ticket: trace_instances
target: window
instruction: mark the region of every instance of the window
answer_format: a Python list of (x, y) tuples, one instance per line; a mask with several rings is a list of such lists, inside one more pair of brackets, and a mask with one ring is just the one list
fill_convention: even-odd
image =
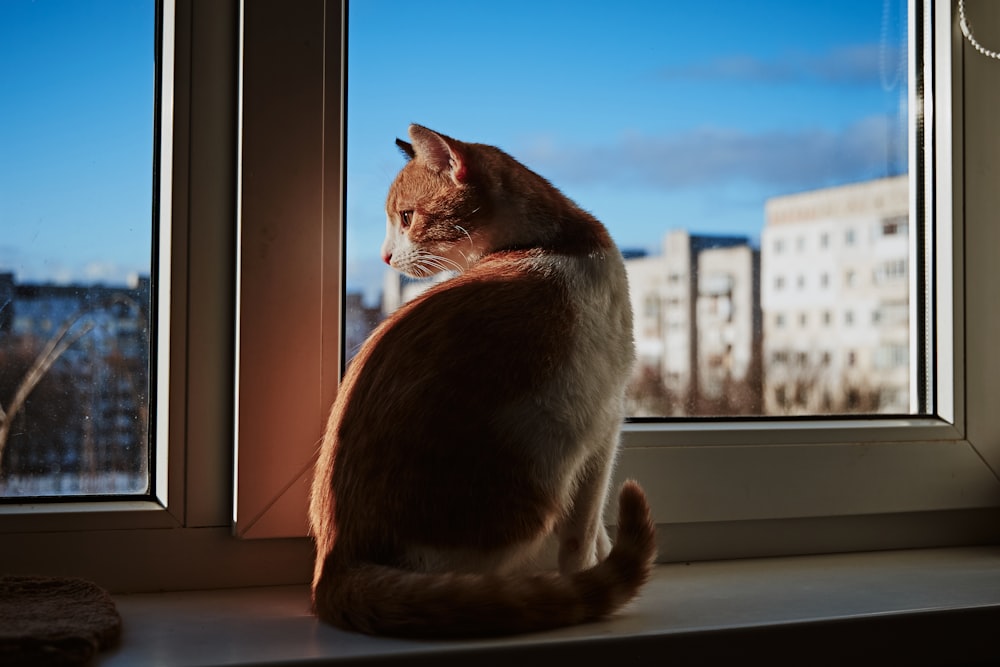
[(896, 216), (883, 220), (881, 224), (881, 235), (884, 237), (893, 237), (906, 235), (908, 224), (908, 219), (904, 216)]
[(908, 351), (905, 345), (889, 343), (881, 344), (876, 350), (875, 363), (877, 368), (884, 370), (905, 367), (908, 362)]
[[(246, 544), (232, 539), (233, 449), (232, 436), (236, 197), (238, 6), (227, 0), (209, 3), (164, 0), (153, 5), (162, 41), (161, 95), (156, 124), (160, 141), (153, 192), (159, 224), (155, 236), (160, 259), (153, 288), (157, 305), (152, 333), (157, 342), (153, 435), (156, 440), (153, 491), (148, 497), (74, 497), (52, 502), (7, 502), (0, 504), (0, 572), (85, 576), (117, 592), (300, 582), (308, 577), (311, 546), (304, 540)], [(82, 11), (83, 5), (109, 7), (106, 2), (26, 3), (22, 5), (50, 5), (56, 13)], [(63, 105), (54, 111), (72, 120), (79, 105)], [(141, 57), (149, 62), (158, 55), (152, 48)], [(142, 567), (122, 567), (122, 563), (142, 563)], [(151, 175), (147, 164), (141, 177)]]
[[(634, 312), (644, 313), (643, 295), (664, 277), (690, 295), (693, 306), (657, 328), (638, 321), (634, 333), (644, 357), (635, 369), (633, 385), (648, 387), (658, 368), (681, 364), (692, 367), (677, 407), (661, 417), (734, 416), (729, 405), (707, 399), (698, 369), (712, 367), (714, 311), (698, 306), (698, 295), (711, 291), (712, 272), (697, 270), (723, 256), (740, 269), (732, 273), (733, 355), (754, 361), (733, 367), (728, 381), (761, 399), (771, 378), (759, 360), (788, 341), (768, 323), (799, 320), (804, 303), (818, 299), (823, 277), (848, 265), (850, 286), (878, 251), (865, 231), (886, 219), (909, 218), (911, 195), (922, 181), (909, 177), (908, 137), (919, 120), (910, 100), (915, 85), (909, 70), (910, 8), (903, 0), (880, 3), (869, 0), (838, 7), (794, 2), (750, 12), (745, 2), (726, 2), (715, 9), (626, 3), (610, 15), (597, 5), (576, 7), (569, 32), (562, 12), (524, 2), (502, 11), (492, 4), (464, 10), (460, 19), (444, 6), (405, 9), (375, 1), (349, 5), (349, 77), (347, 147), (346, 291), (386, 315), (399, 303), (378, 252), (384, 230), (384, 195), (392, 175), (403, 163), (386, 137), (402, 133), (413, 119), (460, 139), (496, 144), (549, 179), (604, 222), (627, 258)], [(413, 85), (436, 60), (430, 53), (399, 62), (382, 54), (382, 20), (388, 12), (414, 32), (429, 32), (444, 24), (455, 25), (463, 57), (450, 72), (469, 86), (447, 91)], [(729, 31), (724, 47), (709, 49), (681, 27), (704, 22)], [(599, 100), (568, 115), (565, 102), (581, 90), (600, 89)], [(489, 104), (471, 118), (466, 108), (470, 94), (482, 100), (512, 100), (500, 114)], [(407, 105), (385, 107), (382, 91), (371, 80), (407, 92)], [(814, 334), (830, 346), (842, 344), (837, 328), (818, 325)], [(836, 292), (824, 299), (863, 303), (867, 295)], [(519, 45), (502, 63), (492, 54), (513, 38)], [(831, 232), (844, 239), (851, 251), (828, 247)], [(629, 407), (648, 416), (653, 408), (640, 400)], [(651, 215), (633, 210), (648, 205), (671, 216)], [(650, 391), (651, 401), (662, 406), (661, 391)], [(724, 99), (741, 99), (740, 105), (718, 104)], [(880, 382), (872, 368), (865, 381)], [(529, 28), (520, 20), (522, 13), (532, 17)], [(483, 39), (497, 48), (481, 49)], [(771, 30), (778, 19), (785, 30)], [(666, 344), (684, 337), (685, 345)]]
[(908, 276), (908, 268), (906, 258), (881, 262), (874, 272), (874, 282), (877, 284), (905, 280)]
[[(98, 509), (78, 504), (70, 515), (52, 509), (0, 507), (0, 570), (85, 573), (118, 591), (300, 582), (309, 577), (311, 548), (304, 538), (250, 541), (249, 537), (302, 536), (308, 467), (335, 389), (340, 362), (340, 289), (341, 224), (340, 12), (338, 3), (245, 3), (241, 17), (234, 3), (191, 3), (164, 3), (176, 66), (172, 103), (173, 164), (166, 202), (172, 208), (170, 327), (170, 447), (187, 456), (166, 465), (183, 484), (168, 488), (169, 502)], [(918, 375), (932, 375), (938, 390), (930, 413), (838, 419), (718, 420), (628, 423), (615, 479), (637, 477), (651, 491), (665, 559), (678, 560), (970, 543), (996, 538), (997, 481), (984, 462), (1000, 465), (1000, 448), (990, 434), (1000, 432), (994, 401), (1000, 369), (992, 352), (1000, 276), (995, 270), (996, 227), (991, 224), (1000, 196), (984, 166), (1000, 154), (1000, 135), (993, 121), (995, 71), (958, 41), (949, 2), (914, 3), (912, 24), (927, 27), (911, 67), (928, 75), (925, 85), (933, 88), (935, 149), (925, 166), (934, 197), (925, 201), (940, 233), (930, 238), (913, 226), (907, 238), (925, 241), (939, 261), (910, 268), (933, 272), (932, 309), (907, 301), (906, 312), (933, 322), (935, 358)], [(232, 450), (232, 288), (240, 285), (236, 451)], [(901, 400), (895, 391), (875, 395), (862, 386), (852, 392), (820, 394), (833, 411), (849, 399), (855, 404)], [(766, 389), (765, 398), (796, 411), (796, 378)], [(236, 134), (236, 53), (242, 51), (242, 130)], [(233, 193), (239, 184), (240, 239), (227, 226), (236, 216)], [(240, 137), (242, 176), (235, 178), (236, 137)], [(641, 208), (645, 218), (666, 210), (654, 203)], [(239, 283), (231, 249), (241, 247)], [(842, 244), (840, 230), (831, 230), (831, 250)], [(839, 349), (832, 357), (831, 370), (846, 358)], [(225, 482), (233, 466), (239, 471), (235, 486)], [(142, 572), (119, 564), (143, 561)], [(680, 383), (682, 377), (671, 369), (663, 376)], [(199, 568), (190, 568), (191, 554), (198, 554)]]
[(157, 94), (155, 1), (137, 2), (34, 3), (17, 1), (0, 4), (0, 86), (11, 103), (0, 106), (0, 215), (4, 230), (0, 248), (0, 499), (79, 496), (144, 496), (152, 491), (150, 439), (150, 369), (155, 360), (151, 332), (154, 303), (151, 276), (153, 251), (154, 109)]

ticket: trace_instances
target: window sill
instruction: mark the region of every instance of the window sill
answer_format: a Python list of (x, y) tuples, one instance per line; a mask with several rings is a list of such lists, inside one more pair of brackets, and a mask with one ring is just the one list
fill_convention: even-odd
[(603, 622), (509, 639), (482, 641), (408, 641), (353, 635), (319, 623), (308, 611), (308, 590), (302, 586), (115, 596), (124, 621), (122, 644), (99, 659), (102, 666), (141, 664), (200, 665), (341, 664), (364, 658), (366, 664), (515, 664), (573, 660), (578, 664), (652, 664), (696, 662), (746, 662), (748, 658), (765, 658), (769, 664), (912, 663), (950, 664), (988, 661), (1000, 658), (1000, 644), (993, 639), (1000, 620), (1000, 546), (868, 553), (683, 564), (658, 567), (642, 598), (615, 618)]

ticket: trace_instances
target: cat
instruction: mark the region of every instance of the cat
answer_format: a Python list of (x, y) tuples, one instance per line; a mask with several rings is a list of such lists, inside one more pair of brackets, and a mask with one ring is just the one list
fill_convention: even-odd
[[(603, 513), (623, 415), (623, 392), (634, 358), (631, 310), (623, 259), (603, 225), (542, 178), (496, 147), (459, 141), (417, 125), (410, 126), (410, 142), (396, 141), (409, 159), (389, 188), (383, 260), (406, 275), (423, 278), (447, 269), (458, 273), (401, 307), (376, 328), (347, 369), (330, 414), (311, 490), (310, 522), (317, 549), (312, 592), (313, 610), (320, 618), (342, 628), (373, 634), (419, 637), (459, 637), (501, 635), (552, 628), (606, 617), (636, 596), (649, 575), (656, 554), (655, 529), (643, 490), (632, 480), (620, 489), (617, 537), (613, 548), (603, 524)], [(558, 541), (558, 571), (540, 566), (539, 553), (553, 533)]]

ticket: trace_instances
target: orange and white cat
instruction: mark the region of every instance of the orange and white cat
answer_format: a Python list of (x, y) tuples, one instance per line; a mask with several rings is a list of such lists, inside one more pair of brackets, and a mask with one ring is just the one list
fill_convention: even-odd
[[(633, 598), (648, 577), (656, 552), (654, 528), (645, 496), (636, 482), (626, 482), (620, 492), (617, 538), (612, 548), (602, 518), (623, 415), (623, 391), (633, 361), (632, 318), (623, 258), (603, 226), (544, 180), (495, 147), (461, 142), (414, 124), (409, 129), (410, 142), (396, 141), (410, 158), (391, 186), (387, 200), (387, 235), (381, 252), (387, 264), (410, 276), (427, 276), (446, 269), (459, 272), (403, 306), (376, 329), (349, 366), (330, 415), (312, 488), (310, 519), (318, 550), (312, 588), (314, 612), (339, 627), (370, 633), (411, 636), (485, 636), (551, 628), (606, 617)], [(537, 557), (552, 534), (558, 541), (558, 570), (542, 568)]]

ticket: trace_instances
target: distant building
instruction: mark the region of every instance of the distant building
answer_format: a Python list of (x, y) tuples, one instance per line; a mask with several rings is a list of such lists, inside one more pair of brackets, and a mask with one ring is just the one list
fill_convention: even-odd
[(909, 225), (909, 189), (906, 175), (770, 199), (766, 205), (766, 222), (761, 241), (763, 270), (761, 299), (764, 318), (765, 406), (769, 414), (806, 414), (846, 412), (906, 413), (910, 410)]
[(383, 318), (380, 306), (370, 307), (365, 305), (363, 301), (363, 293), (346, 293), (345, 312), (345, 347), (346, 361), (350, 361), (356, 354), (368, 336)]
[(760, 372), (761, 315), (759, 299), (759, 284), (760, 264), (758, 251), (745, 243), (730, 247), (707, 248), (698, 255), (696, 312), (697, 370), (698, 386), (702, 395), (711, 401), (722, 401), (728, 393), (735, 389), (734, 384), (744, 384), (743, 391), (753, 390), (758, 396), (740, 396), (743, 412), (757, 412), (759, 408)]
[(7, 407), (26, 370), (43, 349), (60, 334), (63, 327), (71, 324), (66, 340), (81, 334), (59, 357), (30, 396), (24, 410), (15, 415), (0, 471), (4, 475), (44, 475), (56, 472), (92, 476), (99, 473), (140, 472), (144, 478), (148, 465), (150, 333), (150, 279), (141, 278), (131, 287), (79, 285), (19, 284), (12, 273), (0, 273), (0, 400)]
[(637, 416), (676, 416), (706, 414), (752, 414), (759, 411), (759, 256), (746, 237), (692, 235), (683, 230), (673, 230), (664, 237), (662, 254), (626, 260), (633, 309), (637, 362), (629, 395), (631, 415)]
[(428, 278), (414, 278), (403, 274), (391, 268), (387, 268), (384, 274), (381, 309), (383, 318), (389, 315), (401, 306), (426, 291), (434, 285), (456, 275), (452, 272), (442, 272)]

